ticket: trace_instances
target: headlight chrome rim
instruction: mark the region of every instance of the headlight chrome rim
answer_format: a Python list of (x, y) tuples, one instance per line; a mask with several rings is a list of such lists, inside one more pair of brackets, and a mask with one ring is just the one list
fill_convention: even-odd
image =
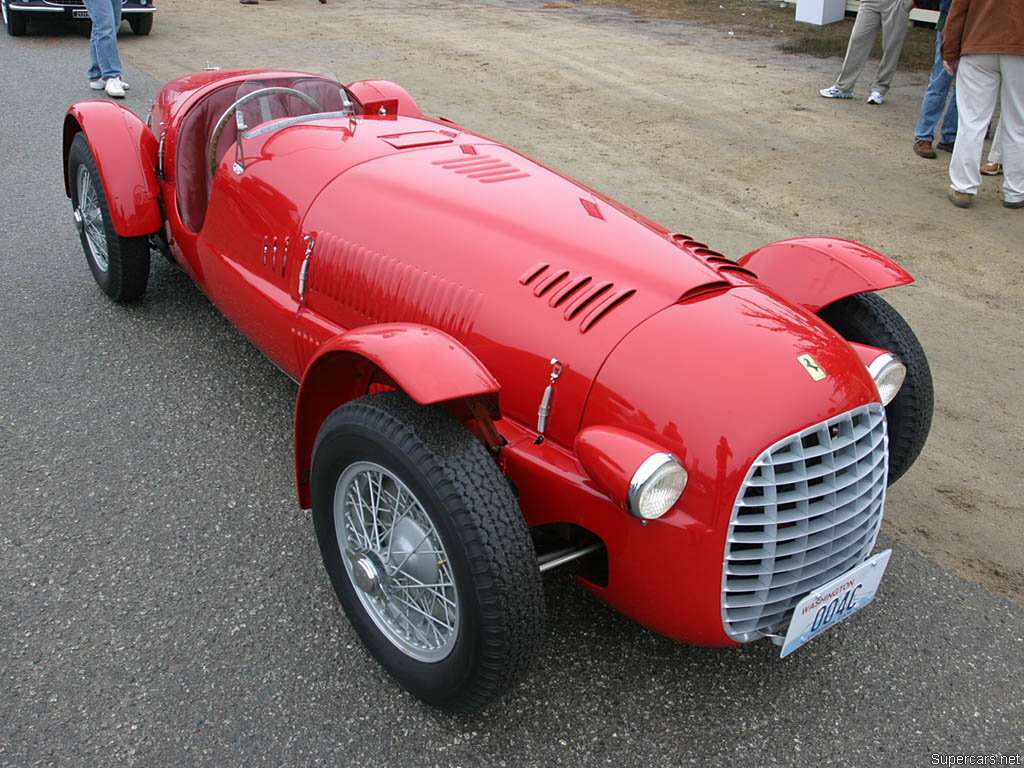
[(899, 358), (890, 353), (885, 353), (876, 358), (868, 367), (868, 371), (875, 383), (883, 406), (888, 406), (900, 391), (907, 374), (906, 368)]
[[(660, 518), (675, 505), (685, 488), (688, 478), (686, 470), (672, 453), (660, 452), (648, 457), (635, 472), (629, 486), (627, 497), (627, 510), (636, 517), (642, 520), (652, 520)], [(681, 474), (681, 479), (677, 480), (678, 484), (678, 493), (674, 493), (669, 503), (660, 505), (653, 510), (645, 509), (644, 499), (645, 493), (662, 481), (668, 473)]]

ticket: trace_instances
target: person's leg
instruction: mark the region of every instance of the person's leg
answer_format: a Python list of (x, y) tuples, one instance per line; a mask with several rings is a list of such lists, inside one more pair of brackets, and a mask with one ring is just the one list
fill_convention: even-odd
[(956, 101), (955, 82), (951, 77), (951, 94), (943, 121), (939, 133), (941, 142), (951, 145), (955, 143), (957, 135), (958, 115)]
[[(945, 71), (942, 63), (940, 47), (941, 41), (941, 32), (937, 32), (936, 36), (935, 57), (928, 84), (922, 102), (919, 121), (915, 130), (915, 141), (932, 141), (934, 137), (934, 129), (945, 108), (947, 98), (953, 78)], [(943, 124), (942, 141), (946, 140), (946, 124), (949, 123), (949, 111), (956, 112), (954, 107), (947, 111), (947, 117)], [(953, 135), (955, 138), (955, 124), (956, 118), (954, 113), (953, 120)]]
[(92, 22), (92, 31), (90, 39), (90, 51), (93, 64), (89, 71), (90, 79), (95, 79), (92, 75), (97, 74), (105, 80), (114, 77), (119, 77), (122, 71), (122, 66), (117, 49), (116, 36), (118, 27), (120, 23), (121, 9), (120, 3), (115, 0), (83, 0)]
[(910, 7), (909, 0), (887, 0), (880, 11), (883, 46), (883, 55), (875, 75), (874, 81), (871, 86), (871, 91), (879, 93), (884, 96), (889, 89), (897, 66), (909, 23), (909, 13)]
[(880, 0), (862, 0), (850, 37), (847, 50), (841, 70), (836, 82), (836, 87), (845, 92), (851, 91), (866, 62), (882, 24), (879, 6)]
[(980, 164), (985, 132), (994, 110), (1000, 84), (1000, 73), (998, 67), (998, 55), (994, 54), (966, 55), (959, 60), (956, 92), (958, 112), (958, 126), (957, 137), (950, 163), (949, 174), (952, 189), (960, 193), (976, 194), (981, 182)]
[(1000, 116), (991, 142), (987, 159), (989, 164), (1002, 164), (1002, 117)]
[(1000, 54), (999, 60), (1002, 77), (1000, 93), (1001, 114), (996, 134), (1001, 134), (1003, 173), (1003, 185), (1004, 201), (1014, 205), (1024, 204), (1024, 56), (1018, 55)]

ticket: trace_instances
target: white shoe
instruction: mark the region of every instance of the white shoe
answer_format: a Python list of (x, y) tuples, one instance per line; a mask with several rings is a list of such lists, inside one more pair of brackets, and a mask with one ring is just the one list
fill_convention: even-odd
[(873, 90), (867, 100), (868, 104), (880, 105), (883, 103), (884, 99), (883, 95), (879, 92)]
[(102, 78), (97, 78), (95, 79), (89, 79), (89, 87), (94, 90), (104, 90), (105, 84)]
[(827, 98), (850, 99), (852, 98), (852, 91), (841, 91), (837, 86), (833, 86), (826, 89), (821, 89), (819, 92), (821, 96)]
[(116, 98), (125, 98), (125, 86), (122, 82), (119, 77), (114, 77), (106, 80), (104, 88), (107, 95)]

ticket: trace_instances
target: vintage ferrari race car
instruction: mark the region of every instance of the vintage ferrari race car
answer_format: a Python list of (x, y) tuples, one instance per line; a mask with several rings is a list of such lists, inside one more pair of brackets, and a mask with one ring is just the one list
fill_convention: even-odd
[(405, 688), (438, 707), (456, 711), (479, 707), (506, 689), (527, 667), (543, 635), (542, 572), (568, 563), (585, 589), (651, 630), (688, 643), (727, 646), (770, 636), (788, 652), (872, 600), (889, 553), (873, 555), (888, 484), (907, 471), (923, 447), (932, 417), (932, 384), (926, 357), (907, 323), (874, 292), (913, 280), (887, 257), (854, 242), (815, 236), (772, 243), (734, 261), (687, 235), (667, 230), (610, 199), (502, 145), (445, 120), (425, 118), (405, 89), (384, 80), (343, 85), (321, 76), (285, 71), (215, 71), (179, 77), (161, 89), (147, 122), (106, 100), (74, 104), (63, 129), (64, 173), (86, 259), (99, 286), (115, 301), (136, 301), (146, 289), (152, 248), (181, 266), (231, 322), (300, 386), (295, 406), (294, 451), (298, 503), (310, 509), (323, 560), (340, 602), (366, 647)]

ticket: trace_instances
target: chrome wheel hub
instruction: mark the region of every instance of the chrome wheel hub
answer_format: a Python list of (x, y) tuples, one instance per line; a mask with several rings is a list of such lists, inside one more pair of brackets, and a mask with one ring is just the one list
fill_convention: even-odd
[(420, 661), (435, 662), (446, 658), (451, 652), (457, 639), (459, 626), (459, 604), (452, 567), (436, 527), (418, 499), (399, 478), (383, 466), (370, 462), (357, 462), (346, 469), (337, 482), (334, 497), (334, 521), (345, 570), (366, 613), (383, 635), (400, 651)]
[(381, 584), (381, 570), (371, 554), (348, 553), (352, 581), (362, 592), (368, 595), (382, 595)]

